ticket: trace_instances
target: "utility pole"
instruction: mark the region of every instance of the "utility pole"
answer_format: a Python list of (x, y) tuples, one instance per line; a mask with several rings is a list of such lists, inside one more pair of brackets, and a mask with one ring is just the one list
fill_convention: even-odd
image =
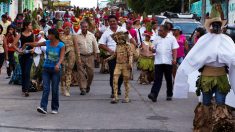
[(181, 0), (181, 13), (184, 13), (185, 12), (184, 5), (184, 0)]
[(201, 19), (201, 23), (204, 24), (205, 23), (206, 11), (206, 0), (202, 0), (202, 10)]

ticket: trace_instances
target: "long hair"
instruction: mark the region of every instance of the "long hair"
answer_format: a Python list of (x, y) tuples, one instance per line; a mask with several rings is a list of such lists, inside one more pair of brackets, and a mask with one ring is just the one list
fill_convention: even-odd
[(22, 32), (24, 32), (26, 30), (26, 26), (27, 27), (32, 23), (29, 21), (24, 21), (23, 23), (23, 27), (21, 31)]
[(9, 30), (12, 28), (14, 30), (13, 35), (15, 38), (16, 34), (16, 27), (12, 25), (10, 25), (7, 27), (7, 31), (5, 35), (8, 35), (9, 34)]
[(64, 43), (60, 38), (59, 33), (54, 27), (53, 29), (49, 29), (48, 32), (49, 35), (54, 35), (57, 40), (59, 40), (59, 41)]

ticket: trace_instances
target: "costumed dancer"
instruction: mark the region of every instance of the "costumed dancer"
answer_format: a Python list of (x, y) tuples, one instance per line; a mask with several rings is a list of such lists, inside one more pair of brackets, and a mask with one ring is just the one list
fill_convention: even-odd
[[(42, 69), (44, 60), (44, 56), (42, 51), (41, 48), (42, 47), (35, 47), (34, 49), (33, 64), (31, 70), (31, 83), (32, 85), (30, 89), (31, 90), (30, 92), (42, 91), (43, 88), (42, 83)], [(39, 30), (40, 29), (34, 29), (33, 32), (35, 36), (35, 42), (42, 43), (40, 42), (44, 42), (47, 40), (44, 37), (44, 32)]]
[(113, 39), (117, 44), (116, 50), (114, 54), (105, 60), (106, 62), (115, 58), (116, 58), (116, 64), (114, 72), (113, 82), (114, 90), (114, 97), (111, 102), (113, 104), (119, 103), (117, 102), (119, 101), (118, 94), (118, 80), (121, 74), (123, 77), (125, 88), (125, 98), (123, 101), (123, 103), (128, 103), (130, 102), (129, 95), (130, 86), (129, 83), (129, 79), (133, 63), (133, 54), (131, 48), (131, 44), (128, 44), (127, 42), (129, 33), (127, 32), (117, 32), (110, 36), (113, 38)]
[[(228, 107), (224, 104), (235, 107), (235, 96), (233, 92), (235, 92), (235, 47), (234, 43), (231, 38), (226, 35), (222, 34), (222, 29), (226, 22), (221, 19), (221, 13), (217, 11), (218, 5), (213, 5), (211, 13), (210, 18), (206, 20), (205, 25), (207, 29), (208, 33), (200, 38), (188, 54), (177, 70), (174, 87), (174, 98), (187, 98), (189, 89), (188, 78), (195, 72), (199, 70), (201, 73), (196, 84), (197, 88), (196, 93), (198, 95), (202, 94), (202, 103), (199, 103), (195, 110), (194, 127), (194, 132), (221, 132), (227, 131), (231, 132), (234, 131), (234, 125), (231, 121), (232, 117), (232, 114)], [(215, 101), (212, 100), (214, 93), (215, 95)]]
[(64, 33), (61, 37), (61, 40), (64, 42), (65, 46), (65, 57), (62, 64), (62, 68), (61, 85), (61, 89), (64, 96), (70, 96), (70, 87), (72, 79), (72, 71), (74, 67), (75, 63), (75, 58), (76, 60), (75, 53), (75, 45), (73, 37), (70, 33), (70, 28), (71, 30), (72, 24), (69, 22), (65, 22), (63, 25)]
[(140, 56), (138, 60), (137, 66), (141, 71), (139, 78), (139, 80), (138, 78), (140, 84), (150, 84), (153, 80), (154, 73), (153, 75), (154, 67), (154, 54), (148, 49), (151, 47), (153, 47), (153, 45), (150, 41), (151, 35), (152, 37), (152, 32), (145, 31), (144, 33), (145, 37), (145, 41), (141, 44), (140, 52)]

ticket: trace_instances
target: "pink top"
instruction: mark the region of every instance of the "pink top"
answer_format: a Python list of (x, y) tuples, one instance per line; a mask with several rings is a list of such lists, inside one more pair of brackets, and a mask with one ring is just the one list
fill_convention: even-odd
[(186, 56), (185, 55), (185, 47), (186, 37), (184, 35), (180, 35), (178, 39), (177, 38), (178, 45), (179, 43), (179, 48), (177, 50), (177, 58), (182, 57)]
[(128, 31), (135, 40), (137, 40), (137, 33), (135, 29), (133, 28), (132, 28), (129, 30)]

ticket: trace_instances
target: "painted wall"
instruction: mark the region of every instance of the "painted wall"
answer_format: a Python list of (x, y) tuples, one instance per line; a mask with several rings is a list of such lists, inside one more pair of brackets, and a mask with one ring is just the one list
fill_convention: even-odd
[[(202, 12), (202, 0), (201, 0), (197, 2), (196, 2), (192, 4), (191, 3), (190, 13), (193, 13), (199, 15), (197, 16), (201, 16)], [(227, 18), (228, 14), (227, 16), (228, 12), (227, 10), (228, 4), (226, 0), (224, 0), (222, 3), (223, 13), (224, 11), (225, 18)], [(209, 12), (210, 13), (212, 6), (210, 4), (210, 0), (206, 0), (206, 12)]]
[(235, 23), (235, 0), (229, 0), (228, 13), (228, 24), (234, 25)]

